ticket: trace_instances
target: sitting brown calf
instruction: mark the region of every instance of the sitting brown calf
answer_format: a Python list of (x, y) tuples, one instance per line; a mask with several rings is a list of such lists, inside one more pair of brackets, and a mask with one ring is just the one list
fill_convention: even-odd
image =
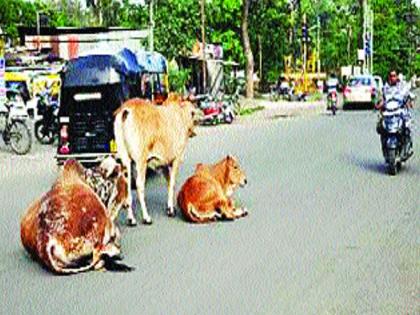
[(247, 215), (247, 210), (243, 208), (236, 208), (231, 197), (235, 189), (239, 186), (244, 186), (247, 182), (245, 173), (240, 168), (236, 159), (231, 156), (227, 156), (226, 158), (213, 165), (198, 164), (194, 175), (187, 179), (178, 195), (178, 204), (184, 215), (189, 221), (197, 223), (204, 223), (221, 219), (225, 219), (232, 220)]
[(120, 235), (117, 227), (114, 222), (119, 210), (126, 201), (127, 194), (125, 177), (121, 170), (121, 166), (110, 158), (102, 163), (98, 170), (87, 170), (75, 161), (67, 162), (51, 189), (31, 205), (21, 221), (21, 236), (22, 244), (29, 253), (46, 267), (55, 273), (64, 274), (76, 273), (108, 266), (121, 270), (130, 270), (127, 266), (115, 264), (112, 259), (119, 259), (120, 249), (119, 241)]

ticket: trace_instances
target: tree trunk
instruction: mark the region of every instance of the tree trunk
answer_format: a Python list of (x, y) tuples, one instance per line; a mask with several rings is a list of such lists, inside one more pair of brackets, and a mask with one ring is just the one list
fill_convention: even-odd
[(248, 30), (248, 21), (250, 2), (252, 0), (243, 0), (242, 15), (242, 23), (241, 23), (243, 42), (244, 52), (246, 59), (246, 69), (245, 73), (246, 79), (246, 98), (253, 98), (254, 94), (253, 76), (254, 68), (254, 61), (253, 54), (251, 48)]

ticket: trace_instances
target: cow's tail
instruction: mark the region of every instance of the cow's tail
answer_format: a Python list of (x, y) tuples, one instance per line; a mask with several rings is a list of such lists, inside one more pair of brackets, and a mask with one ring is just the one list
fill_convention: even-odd
[(115, 113), (114, 128), (114, 134), (117, 147), (117, 150), (119, 155), (124, 154), (128, 154), (127, 149), (126, 137), (125, 132), (125, 126), (124, 126), (127, 119), (131, 114), (129, 108), (122, 107)]
[(49, 263), (54, 272), (61, 274), (73, 274), (87, 271), (93, 269), (98, 262), (94, 260), (93, 254), (89, 254), (80, 258), (76, 260), (68, 261), (68, 260), (64, 253), (64, 250), (60, 244), (54, 239), (50, 239), (47, 244), (46, 251), (48, 258)]
[(218, 215), (216, 211), (208, 212), (199, 212), (195, 207), (195, 206), (188, 202), (187, 207), (187, 211), (189, 215), (189, 218), (192, 222), (197, 223), (205, 223), (217, 221)]

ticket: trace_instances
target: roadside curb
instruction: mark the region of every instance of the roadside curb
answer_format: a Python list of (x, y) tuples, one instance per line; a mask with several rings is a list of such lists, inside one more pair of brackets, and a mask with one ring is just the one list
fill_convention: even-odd
[(324, 100), (313, 102), (297, 102), (281, 101), (273, 102), (268, 100), (262, 99), (241, 99), (241, 108), (255, 108), (264, 107), (264, 110), (257, 111), (252, 114), (238, 117), (240, 120), (257, 119), (268, 119), (283, 118), (301, 116), (314, 115), (318, 115), (326, 112), (326, 104)]

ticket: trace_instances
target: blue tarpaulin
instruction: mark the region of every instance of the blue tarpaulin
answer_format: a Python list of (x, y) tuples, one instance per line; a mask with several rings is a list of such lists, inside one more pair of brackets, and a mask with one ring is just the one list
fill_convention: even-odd
[(167, 62), (165, 58), (161, 54), (156, 52), (138, 51), (136, 54), (137, 60), (139, 65), (143, 68), (145, 72), (154, 73), (163, 73), (167, 71)]
[(125, 74), (129, 75), (134, 76), (144, 71), (144, 67), (140, 65), (135, 54), (130, 50), (126, 48), (124, 48), (117, 54), (117, 58), (119, 58), (124, 66)]
[(84, 55), (70, 61), (67, 65), (66, 74), (64, 82), (64, 86), (74, 86), (99, 85), (118, 82), (120, 79), (116, 73), (124, 76), (133, 78), (143, 72), (156, 73), (166, 73), (167, 65), (166, 59), (161, 54), (142, 51), (135, 53), (125, 48), (115, 54), (108, 51), (94, 51), (85, 53)]

